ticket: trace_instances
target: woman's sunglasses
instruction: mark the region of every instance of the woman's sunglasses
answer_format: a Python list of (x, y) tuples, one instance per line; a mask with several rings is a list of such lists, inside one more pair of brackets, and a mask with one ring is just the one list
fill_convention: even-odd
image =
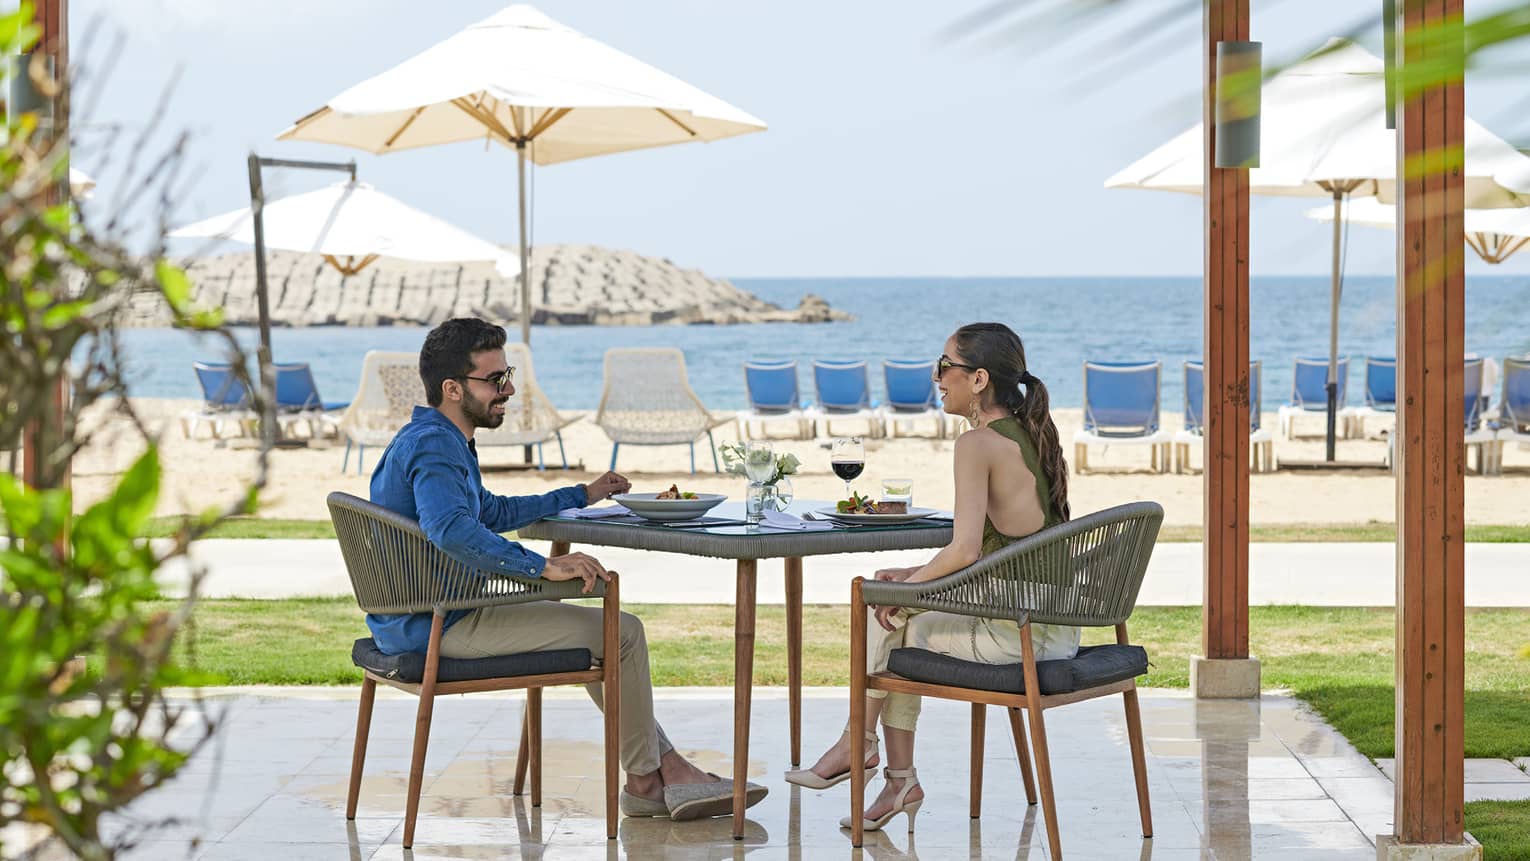
[(492, 374), (482, 377), (467, 375), (458, 375), (457, 379), (475, 380), (489, 383), (495, 387), (497, 393), (503, 393), (511, 386), (515, 367), (509, 367), (505, 371)]
[(953, 367), (965, 369), (971, 371), (975, 371), (980, 368), (966, 364), (954, 362), (943, 355), (936, 361), (935, 368), (934, 379), (939, 382), (946, 370)]

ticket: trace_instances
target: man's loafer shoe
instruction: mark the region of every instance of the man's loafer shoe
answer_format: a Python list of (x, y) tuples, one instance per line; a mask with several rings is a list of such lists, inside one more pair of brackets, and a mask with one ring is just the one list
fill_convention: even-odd
[[(666, 785), (665, 790), (665, 801), (671, 820), (680, 821), (728, 815), (733, 812), (733, 782), (727, 779), (704, 783)], [(769, 793), (766, 787), (752, 783), (746, 783), (745, 807), (754, 806)]]
[(630, 794), (624, 788), (619, 794), (619, 806), (622, 813), (629, 817), (669, 817), (669, 809), (664, 799), (650, 799)]

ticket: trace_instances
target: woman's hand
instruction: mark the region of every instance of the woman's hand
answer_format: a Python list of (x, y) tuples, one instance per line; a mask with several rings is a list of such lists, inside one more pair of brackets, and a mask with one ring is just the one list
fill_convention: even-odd
[[(915, 572), (919, 570), (919, 566), (904, 568), (893, 568), (881, 569), (875, 572), (874, 579), (878, 581), (889, 582), (904, 582)], [(900, 613), (900, 608), (893, 606), (868, 605), (875, 613), (877, 622), (886, 630), (893, 631), (897, 627), (892, 622), (892, 617)]]

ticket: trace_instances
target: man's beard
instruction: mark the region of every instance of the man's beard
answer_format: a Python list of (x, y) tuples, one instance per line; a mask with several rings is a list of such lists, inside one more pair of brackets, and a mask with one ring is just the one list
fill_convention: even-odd
[(493, 414), (492, 405), (506, 403), (509, 397), (499, 397), (487, 402), (477, 400), (470, 391), (464, 389), (463, 408), (463, 413), (473, 426), (492, 429), (500, 426), (503, 422), (504, 414)]

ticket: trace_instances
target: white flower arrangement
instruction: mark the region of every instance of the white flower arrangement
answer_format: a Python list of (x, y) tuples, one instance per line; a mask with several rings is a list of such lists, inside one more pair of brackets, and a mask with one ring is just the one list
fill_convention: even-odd
[[(729, 474), (741, 476), (746, 475), (745, 464), (747, 453), (747, 445), (742, 442), (723, 442), (718, 447), (725, 470)], [(786, 476), (795, 474), (800, 466), (800, 462), (796, 455), (789, 453), (776, 454), (776, 468), (772, 477), (764, 484), (773, 485)]]

